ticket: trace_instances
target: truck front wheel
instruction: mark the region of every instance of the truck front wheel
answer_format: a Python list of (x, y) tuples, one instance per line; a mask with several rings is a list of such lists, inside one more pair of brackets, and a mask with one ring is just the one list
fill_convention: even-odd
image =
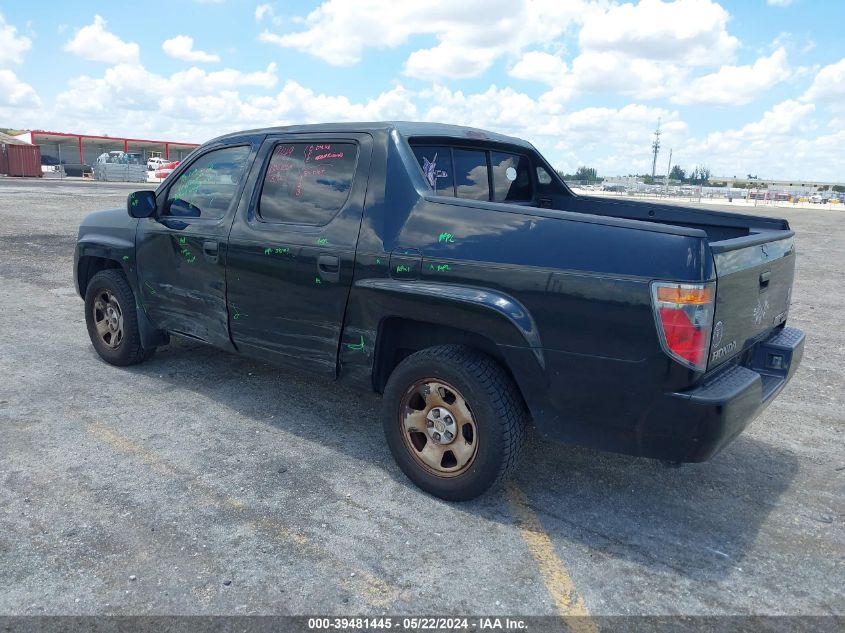
[(387, 441), (393, 455), (403, 472), (419, 487), (433, 495), (451, 501), (461, 501), (473, 499), (501, 480), (514, 468), (524, 443), (527, 418), (525, 406), (516, 385), (500, 365), (488, 356), (468, 347), (456, 345), (443, 345), (422, 350), (407, 357), (393, 371), (384, 390), (383, 421)]
[(86, 324), (91, 342), (101, 358), (112, 365), (125, 366), (143, 362), (153, 354), (154, 349), (147, 350), (142, 346), (138, 326), (135, 296), (121, 271), (114, 269), (108, 269), (99, 272), (92, 277), (86, 290), (85, 301)]

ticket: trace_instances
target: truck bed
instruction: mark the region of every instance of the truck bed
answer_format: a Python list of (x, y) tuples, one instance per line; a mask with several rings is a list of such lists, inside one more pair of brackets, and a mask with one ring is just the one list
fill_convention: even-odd
[(555, 206), (561, 210), (611, 217), (643, 221), (704, 230), (711, 244), (742, 237), (761, 231), (770, 230), (788, 230), (789, 226), (785, 220), (672, 205), (639, 201), (610, 199), (596, 196), (573, 196), (558, 199)]
[(655, 203), (584, 196), (560, 199), (562, 210), (696, 229), (704, 232), (713, 258), (717, 281), (714, 327), (707, 369), (712, 369), (734, 358), (739, 358), (757, 342), (785, 323), (790, 303), (795, 261), (794, 234), (785, 220)]

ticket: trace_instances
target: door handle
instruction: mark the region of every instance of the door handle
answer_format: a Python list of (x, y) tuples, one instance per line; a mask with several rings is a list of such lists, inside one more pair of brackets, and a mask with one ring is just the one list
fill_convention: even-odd
[(206, 258), (210, 261), (216, 263), (218, 259), (219, 247), (218, 242), (214, 241), (203, 241), (203, 252)]
[(769, 283), (771, 274), (770, 271), (765, 271), (760, 274), (759, 281), (759, 285), (761, 290), (768, 288)]
[(320, 255), (318, 258), (318, 272), (321, 278), (327, 281), (335, 282), (339, 281), (339, 268), (340, 270), (339, 259), (337, 256), (327, 255)]

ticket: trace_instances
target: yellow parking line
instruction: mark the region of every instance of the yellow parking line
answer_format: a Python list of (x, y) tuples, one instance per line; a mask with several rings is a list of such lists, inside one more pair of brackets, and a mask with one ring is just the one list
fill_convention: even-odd
[[(310, 542), (306, 536), (269, 517), (261, 515), (256, 517), (244, 516), (243, 520), (255, 529), (263, 529), (298, 547), (300, 551), (324, 561), (337, 572), (345, 585), (349, 585), (357, 592), (361, 590), (367, 601), (372, 605), (383, 609), (389, 607), (394, 601), (397, 590), (385, 581), (365, 570), (352, 568), (344, 561), (328, 550)], [(87, 430), (93, 437), (123, 453), (128, 454), (160, 473), (190, 480), (191, 489), (196, 491), (202, 496), (203, 500), (211, 505), (245, 514), (254, 514), (243, 501), (219, 492), (192, 473), (181, 470), (164, 458), (144, 446), (133, 441), (112, 428), (99, 422), (93, 422), (88, 425)]]
[(553, 600), (559, 615), (563, 617), (569, 629), (578, 633), (597, 633), (599, 629), (591, 618), (582, 596), (578, 593), (567, 569), (556, 553), (550, 537), (543, 528), (536, 514), (532, 511), (522, 490), (513, 482), (509, 482), (506, 487), (506, 497), (517, 522), (520, 533), (538, 567), (539, 572)]

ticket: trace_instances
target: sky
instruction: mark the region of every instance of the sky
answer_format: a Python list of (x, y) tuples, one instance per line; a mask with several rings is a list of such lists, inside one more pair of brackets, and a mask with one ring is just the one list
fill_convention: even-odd
[(669, 159), (689, 171), (698, 164), (717, 175), (845, 182), (845, 2), (816, 0), (693, 0), (621, 2), (598, 0), (347, 0), (258, 2), (243, 0), (170, 0), (158, 3), (0, 1), (0, 126), (200, 143), (224, 133), (263, 126), (339, 121), (427, 120), (479, 127), (531, 140), (556, 168), (570, 172), (585, 164), (605, 176), (651, 172), (653, 132), (660, 118), (662, 134), (657, 173), (665, 173)]

